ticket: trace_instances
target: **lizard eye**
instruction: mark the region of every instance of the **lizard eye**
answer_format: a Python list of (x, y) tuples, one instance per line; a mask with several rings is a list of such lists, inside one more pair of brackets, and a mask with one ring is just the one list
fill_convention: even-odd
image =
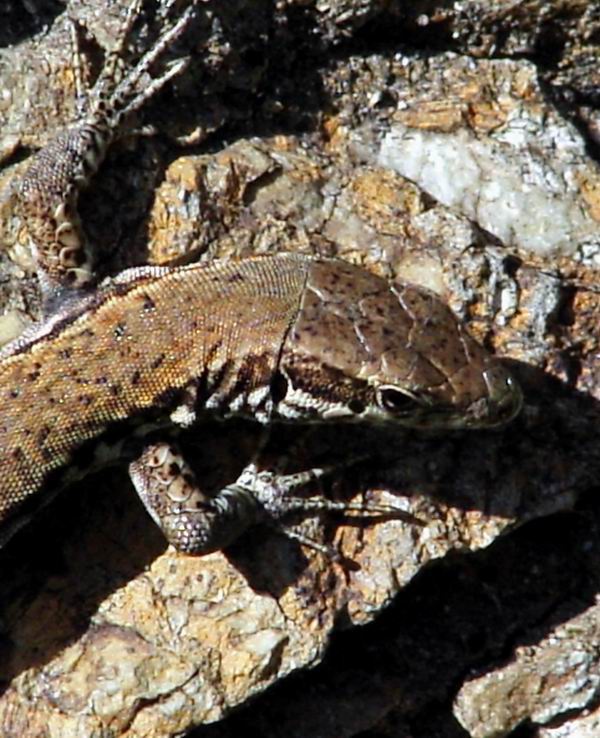
[(377, 390), (377, 402), (381, 408), (389, 412), (397, 413), (410, 411), (422, 407), (420, 403), (412, 396), (392, 387), (383, 387)]

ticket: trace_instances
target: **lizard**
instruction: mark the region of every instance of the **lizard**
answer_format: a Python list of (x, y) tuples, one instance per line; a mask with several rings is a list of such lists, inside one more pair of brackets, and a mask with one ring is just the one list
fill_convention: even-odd
[[(491, 427), (511, 421), (521, 407), (521, 391), (509, 371), (472, 338), (441, 299), (425, 289), (401, 281), (391, 282), (341, 260), (292, 253), (174, 267), (136, 267), (91, 287), (90, 253), (76, 213), (77, 194), (89, 181), (126, 118), (186, 65), (181, 61), (148, 85), (149, 95), (137, 90), (138, 80), (190, 23), (190, 8), (109, 94), (115, 63), (109, 59), (109, 80), (101, 79), (94, 116), (72, 127), (39, 152), (22, 180), (20, 196), (47, 294), (73, 295), (54, 302), (51, 312), (0, 351), (0, 546), (57, 493), (94, 467), (116, 460), (129, 463), (130, 476), (140, 498), (171, 544), (182, 552), (202, 554), (223, 548), (258, 520), (271, 522), (303, 543), (314, 544), (285, 528), (284, 519), (293, 511), (336, 510), (390, 514), (389, 506), (361, 505), (293, 494), (320, 470), (282, 476), (260, 471), (253, 459), (237, 480), (216, 494), (208, 497), (170, 434), (201, 426), (204, 417), (250, 417), (269, 429), (274, 422), (301, 423), (355, 422), (437, 430)], [(139, 7), (135, 0), (125, 22), (127, 32)]]

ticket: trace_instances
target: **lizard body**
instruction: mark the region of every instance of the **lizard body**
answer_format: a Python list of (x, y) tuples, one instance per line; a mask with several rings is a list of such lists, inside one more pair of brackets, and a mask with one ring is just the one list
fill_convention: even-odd
[(0, 353), (0, 480), (0, 528), (10, 532), (29, 510), (44, 501), (50, 487), (61, 488), (57, 470), (72, 472), (83, 449), (92, 441), (100, 441), (110, 428), (126, 424), (129, 433), (137, 425), (149, 430), (167, 424), (190, 426), (203, 409), (222, 417), (245, 415), (266, 424), (278, 419), (297, 423), (345, 419), (439, 428), (491, 426), (508, 421), (519, 408), (520, 395), (509, 373), (468, 335), (441, 300), (425, 290), (405, 284), (390, 285), (387, 281), (342, 261), (288, 254), (234, 262), (215, 262), (174, 269), (149, 267), (129, 270), (28, 332)]

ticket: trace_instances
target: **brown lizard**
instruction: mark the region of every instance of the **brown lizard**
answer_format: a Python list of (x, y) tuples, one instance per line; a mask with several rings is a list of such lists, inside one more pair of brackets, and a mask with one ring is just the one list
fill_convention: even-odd
[[(390, 513), (390, 507), (355, 505), (293, 495), (307, 475), (273, 476), (250, 464), (237, 481), (213, 497), (207, 497), (171, 439), (161, 437), (167, 430), (197, 426), (207, 414), (220, 417), (247, 416), (269, 427), (273, 422), (316, 423), (345, 420), (434, 429), (489, 427), (510, 421), (519, 410), (522, 394), (508, 371), (473, 340), (440, 299), (424, 289), (401, 283), (390, 283), (362, 269), (336, 260), (288, 253), (233, 262), (220, 261), (175, 268), (134, 268), (77, 296), (0, 352), (0, 545), (58, 491), (92, 467), (116, 458), (130, 461), (131, 478), (146, 507), (176, 548), (201, 554), (225, 546), (256, 520), (281, 521), (289, 512), (327, 509)], [(21, 200), (38, 254), (40, 271), (52, 289), (89, 283), (88, 257), (76, 212), (77, 193), (93, 171), (127, 113), (141, 105), (134, 78), (147, 73), (143, 60), (107, 98), (107, 80), (101, 81), (101, 94), (109, 123), (98, 105), (94, 122), (70, 129), (38, 154), (22, 181)], [(183, 30), (191, 18), (190, 12), (169, 30), (146, 56), (154, 61)], [(173, 75), (169, 71), (152, 84), (152, 95)], [(50, 172), (60, 170), (59, 187)]]

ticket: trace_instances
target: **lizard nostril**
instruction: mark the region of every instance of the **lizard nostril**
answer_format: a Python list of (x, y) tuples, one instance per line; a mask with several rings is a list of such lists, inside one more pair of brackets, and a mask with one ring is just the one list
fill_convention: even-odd
[(357, 414), (361, 414), (366, 410), (364, 403), (357, 399), (351, 399), (348, 404), (348, 408), (352, 413)]
[(489, 401), (492, 412), (498, 423), (506, 423), (517, 415), (522, 405), (522, 394), (519, 385), (512, 375), (506, 371), (504, 367), (498, 364), (487, 369), (484, 373), (484, 377), (488, 387)]

